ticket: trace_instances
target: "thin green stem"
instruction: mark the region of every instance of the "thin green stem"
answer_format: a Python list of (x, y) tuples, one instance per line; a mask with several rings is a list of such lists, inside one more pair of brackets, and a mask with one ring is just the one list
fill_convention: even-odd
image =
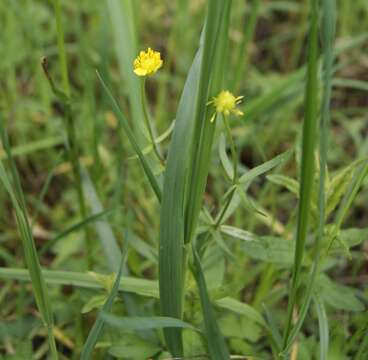
[(234, 186), (237, 183), (238, 179), (238, 155), (237, 153), (235, 144), (233, 140), (230, 127), (228, 122), (228, 118), (224, 115), (223, 120), (225, 127), (226, 134), (229, 142), (232, 155), (233, 167), (233, 182)]
[(218, 216), (216, 217), (216, 221), (214, 226), (216, 230), (220, 225), (225, 215), (227, 210), (230, 205), (236, 191), (236, 188), (235, 185), (229, 194), (226, 202)]
[(150, 140), (152, 144), (153, 149), (157, 157), (162, 164), (164, 163), (164, 159), (162, 157), (160, 153), (156, 142), (155, 139), (151, 125), (150, 116), (148, 110), (145, 91), (145, 80), (144, 78), (141, 82), (141, 102), (143, 110), (145, 124), (149, 134)]

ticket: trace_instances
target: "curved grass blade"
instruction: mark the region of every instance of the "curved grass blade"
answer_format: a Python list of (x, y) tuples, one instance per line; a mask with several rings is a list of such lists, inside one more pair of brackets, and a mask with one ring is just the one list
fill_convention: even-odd
[(114, 112), (121, 124), (134, 150), (139, 158), (145, 173), (159, 202), (161, 202), (161, 196), (162, 196), (160, 187), (155, 176), (143, 154), (133, 132), (130, 128), (129, 124), (127, 120), (123, 114), (117, 102), (98, 71), (96, 71), (98, 78), (102, 85), (104, 90), (105, 91), (110, 102)]

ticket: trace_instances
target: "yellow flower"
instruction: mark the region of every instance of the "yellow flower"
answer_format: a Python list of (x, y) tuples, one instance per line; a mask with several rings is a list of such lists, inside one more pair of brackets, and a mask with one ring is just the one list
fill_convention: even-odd
[(207, 104), (213, 104), (216, 110), (216, 113), (211, 117), (211, 122), (213, 122), (216, 114), (217, 113), (221, 113), (226, 116), (230, 115), (231, 113), (237, 116), (240, 116), (244, 114), (243, 112), (236, 107), (241, 101), (244, 97), (242, 96), (235, 97), (231, 92), (223, 90), (217, 95), (219, 96), (213, 97), (213, 99)]
[(141, 51), (139, 55), (134, 61), (134, 73), (139, 76), (145, 76), (153, 74), (162, 66), (163, 62), (161, 58), (161, 54), (159, 52), (155, 51), (148, 47), (147, 51)]

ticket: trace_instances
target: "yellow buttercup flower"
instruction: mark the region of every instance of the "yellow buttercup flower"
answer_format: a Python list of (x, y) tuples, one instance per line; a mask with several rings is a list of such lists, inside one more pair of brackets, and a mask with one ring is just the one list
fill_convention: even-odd
[(162, 66), (163, 62), (161, 58), (161, 54), (159, 52), (155, 51), (148, 47), (147, 51), (141, 51), (138, 57), (134, 61), (134, 73), (139, 76), (145, 76), (150, 75), (156, 73), (158, 69)]
[(242, 111), (237, 108), (237, 105), (241, 102), (244, 97), (242, 96), (235, 97), (232, 93), (226, 90), (222, 90), (218, 95), (219, 96), (213, 97), (213, 99), (207, 104), (213, 104), (216, 110), (215, 114), (212, 116), (211, 121), (212, 122), (214, 121), (216, 114), (216, 113), (220, 113), (226, 116), (230, 115), (231, 113), (237, 116), (245, 115)]

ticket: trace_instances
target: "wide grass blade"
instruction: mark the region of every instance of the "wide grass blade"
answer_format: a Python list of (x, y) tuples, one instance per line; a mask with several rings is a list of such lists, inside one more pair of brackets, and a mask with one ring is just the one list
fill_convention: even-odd
[[(189, 228), (197, 222), (191, 217), (185, 216), (187, 203), (195, 207), (198, 217), (208, 169), (208, 163), (202, 168), (197, 160), (194, 149), (198, 150), (197, 146), (201, 143), (201, 163), (205, 162), (206, 157), (208, 161), (215, 126), (208, 121), (206, 107), (212, 73), (216, 75), (215, 83), (219, 92), (223, 70), (218, 59), (214, 67), (212, 63), (215, 52), (215, 44), (218, 32), (226, 34), (222, 36), (223, 40), (218, 42), (216, 50), (217, 58), (223, 58), (227, 38), (227, 31), (220, 31), (221, 19), (225, 5), (230, 8), (229, 1), (223, 2), (215, 0), (208, 3), (206, 23), (203, 35), (203, 49), (199, 50), (189, 73), (179, 106), (172, 141), (170, 145), (164, 183), (164, 192), (161, 213), (159, 257), (159, 271), (161, 310), (163, 315), (178, 318), (182, 318), (183, 288), (185, 276), (186, 258), (184, 251), (184, 243), (190, 238), (185, 236), (186, 221), (190, 220)], [(183, 348), (180, 329), (166, 329), (164, 332), (167, 345), (173, 355), (179, 357), (183, 355)], [(197, 172), (203, 170), (201, 185), (190, 183), (190, 179), (193, 175), (193, 166)], [(202, 136), (202, 127), (210, 128), (204, 132), (210, 137), (205, 142)], [(199, 196), (194, 204), (189, 198)]]
[(117, 117), (127, 136), (142, 165), (143, 169), (158, 200), (161, 202), (161, 196), (162, 196), (160, 187), (156, 178), (140, 148), (139, 143), (130, 127), (128, 122), (126, 118), (123, 114), (118, 104), (99, 72), (97, 70), (97, 75), (109, 100), (114, 112)]
[(122, 253), (117, 275), (114, 283), (110, 293), (106, 301), (98, 313), (95, 323), (90, 331), (86, 341), (83, 348), (81, 355), (81, 360), (86, 360), (90, 359), (92, 353), (98, 339), (100, 335), (103, 330), (105, 321), (104, 322), (103, 313), (109, 312), (113, 304), (114, 300), (118, 293), (121, 278), (124, 264), (127, 254), (128, 248), (128, 240), (126, 239)]
[(15, 211), (15, 215), (19, 232), (21, 237), (25, 260), (29, 273), (37, 306), (40, 312), (43, 321), (47, 329), (50, 351), (53, 360), (58, 358), (55, 340), (53, 333), (54, 323), (51, 303), (49, 297), (45, 281), (42, 274), (38, 256), (26, 208), (26, 204), (18, 173), (13, 159), (11, 153), (10, 147), (7, 136), (4, 129), (2, 120), (0, 117), (0, 133), (3, 146), (8, 156), (8, 160), (10, 165), (11, 179), (8, 175), (1, 160), (0, 161), (0, 180), (8, 193), (10, 197)]
[(286, 324), (284, 334), (284, 350), (288, 342), (288, 340), (292, 325), (292, 318), (293, 314), (300, 282), (300, 278), (306, 238), (307, 237), (311, 204), (312, 200), (312, 193), (315, 169), (314, 158), (314, 153), (317, 133), (318, 99), (318, 58), (318, 4), (318, 0), (310, 0), (311, 15), (309, 36), (307, 74), (305, 101), (305, 111), (302, 138), (302, 152), (300, 182), (300, 194), (298, 206), (298, 212), (296, 242), (293, 271), (290, 290)]
[[(182, 317), (182, 301), (185, 269), (184, 240), (184, 217), (186, 178), (190, 141), (194, 126), (195, 101), (198, 88), (198, 82), (201, 59), (201, 48), (195, 58), (189, 73), (178, 108), (173, 136), (170, 145), (164, 180), (164, 189), (161, 210), (159, 258), (159, 276), (161, 309), (162, 315), (180, 318)], [(164, 332), (166, 341), (173, 354), (182, 356), (181, 333), (180, 329), (166, 329)]]

